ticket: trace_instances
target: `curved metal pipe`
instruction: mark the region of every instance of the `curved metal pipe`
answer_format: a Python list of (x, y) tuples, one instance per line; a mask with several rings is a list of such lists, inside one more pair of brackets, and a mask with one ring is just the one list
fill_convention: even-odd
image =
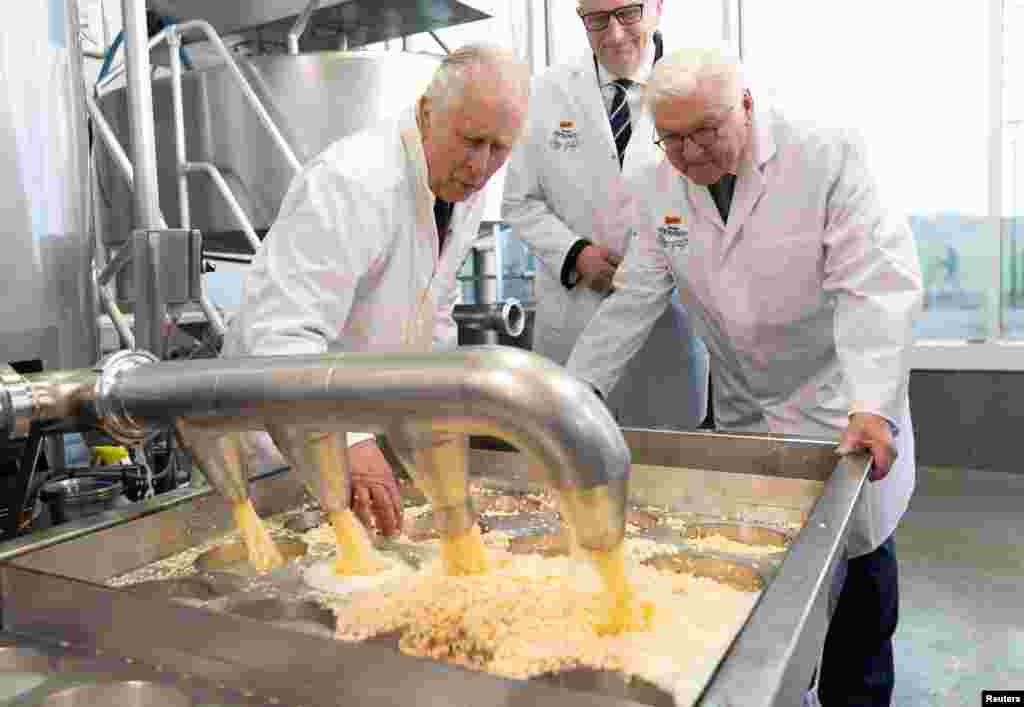
[(95, 402), (97, 415), (108, 428), (141, 437), (146, 426), (162, 426), (179, 419), (217, 429), (220, 434), (282, 425), (312, 431), (355, 429), (405, 436), (411, 428), (494, 435), (515, 445), (535, 461), (535, 469), (574, 500), (580, 545), (593, 549), (613, 548), (623, 538), (630, 455), (625, 440), (609, 411), (590, 388), (553, 363), (533, 353), (506, 347), (465, 347), (452, 352), (376, 354), (360, 353), (167, 362), (120, 368), (115, 374), (100, 377)]

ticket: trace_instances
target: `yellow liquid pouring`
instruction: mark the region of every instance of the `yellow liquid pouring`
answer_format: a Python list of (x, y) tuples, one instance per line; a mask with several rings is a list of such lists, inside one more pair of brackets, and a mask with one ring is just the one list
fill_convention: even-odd
[(589, 554), (605, 584), (606, 595), (601, 614), (593, 625), (598, 636), (617, 635), (625, 632), (644, 631), (651, 629), (654, 613), (653, 603), (637, 600), (626, 575), (623, 551), (623, 543), (608, 551), (590, 551)]
[(329, 517), (335, 533), (337, 552), (334, 569), (336, 574), (342, 576), (368, 576), (378, 574), (388, 568), (389, 564), (374, 548), (364, 527), (350, 510), (329, 513)]
[(251, 500), (247, 500), (233, 505), (233, 512), (234, 518), (248, 552), (249, 562), (258, 572), (268, 572), (285, 564), (283, 557), (252, 505)]
[(452, 576), (461, 576), (485, 574), (490, 569), (479, 527), (474, 525), (465, 533), (455, 536), (442, 538), (441, 551), (443, 567), (446, 574)]

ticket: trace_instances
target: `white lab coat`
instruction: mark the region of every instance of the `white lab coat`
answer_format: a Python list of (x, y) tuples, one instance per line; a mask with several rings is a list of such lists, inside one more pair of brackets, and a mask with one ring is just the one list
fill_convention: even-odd
[[(606, 109), (595, 71), (593, 57), (589, 53), (577, 64), (554, 68), (533, 81), (526, 132), (510, 159), (504, 190), (503, 219), (512, 227), (512, 234), (525, 242), (539, 261), (535, 281), (536, 315), (533, 336), (533, 350), (564, 366), (577, 339), (602, 301), (602, 296), (582, 284), (568, 290), (561, 284), (561, 272), (568, 250), (581, 237), (624, 255), (639, 212), (625, 177), (656, 162), (661, 152), (653, 145), (653, 123), (645, 111), (632, 115), (632, 136), (621, 171)], [(684, 309), (677, 303), (666, 311), (641, 354), (632, 361), (622, 381), (607, 399), (622, 426), (693, 430), (701, 421), (706, 412), (707, 368), (704, 347), (693, 335)]]
[[(460, 292), (456, 276), (477, 235), (485, 203), (481, 192), (454, 206), (450, 232), (441, 253), (433, 211), (435, 198), (428, 186), (426, 160), (412, 108), (370, 130), (339, 140), (314, 159), (292, 183), (278, 217), (243, 281), (241, 305), (225, 339), (224, 356), (310, 354), (332, 351), (415, 351), (453, 349), (457, 344), (457, 328), (451, 314)], [(366, 437), (350, 435), (350, 444)]]
[(570, 371), (606, 391), (614, 383), (677, 287), (697, 330), (710, 350), (716, 422), (722, 431), (760, 431), (838, 440), (851, 412), (869, 412), (884, 416), (897, 425), (898, 458), (886, 480), (870, 483), (854, 516), (849, 547), (850, 557), (870, 553), (893, 532), (908, 503), (915, 482), (914, 441), (908, 401), (908, 353), (913, 319), (922, 301), (922, 280), (915, 242), (905, 220), (886, 209), (868, 170), (862, 145), (853, 135), (793, 122), (772, 109), (754, 114), (751, 159), (741, 167), (726, 226), (705, 187), (687, 181), (666, 160), (637, 176), (637, 187), (646, 195), (644, 225), (622, 267), (622, 287), (608, 299), (578, 343), (568, 364)]

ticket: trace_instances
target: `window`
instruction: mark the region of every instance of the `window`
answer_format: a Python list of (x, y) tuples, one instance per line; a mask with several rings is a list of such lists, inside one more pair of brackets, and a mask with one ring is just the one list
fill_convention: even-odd
[(1024, 35), (1024, 0), (1007, 0), (1004, 4), (1002, 121), (1004, 146), (1002, 171), (1003, 175), (1002, 209), (1003, 215), (1002, 284), (1003, 328), (1006, 338), (1024, 339), (1024, 126)]
[(987, 337), (996, 333), (991, 331), (999, 295), (992, 276), (999, 249), (989, 225), (989, 163), (988, 159), (989, 73), (988, 12), (977, 0), (937, 3), (920, 0), (867, 0), (854, 4), (803, 0), (784, 3), (753, 2), (743, 5), (743, 52), (756, 97), (768, 98), (792, 114), (859, 130), (867, 144), (874, 172), (887, 198), (906, 213), (917, 240), (927, 291), (924, 312), (915, 329), (922, 339)]

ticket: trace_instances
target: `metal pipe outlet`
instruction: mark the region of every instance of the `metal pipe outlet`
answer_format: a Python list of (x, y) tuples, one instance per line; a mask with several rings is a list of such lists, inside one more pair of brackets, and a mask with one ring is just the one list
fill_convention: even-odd
[(582, 547), (602, 550), (617, 545), (623, 538), (630, 452), (610, 412), (589, 387), (566, 373), (563, 368), (535, 354), (514, 348), (464, 347), (453, 352), (376, 354), (358, 353), (146, 363), (133, 366), (122, 362), (113, 373), (102, 374), (97, 384), (96, 413), (108, 431), (133, 439), (143, 438), (145, 428), (180, 420), (224, 432), (282, 427), (312, 431), (352, 429), (378, 432), (405, 440), (411, 430), (429, 429), (492, 435), (508, 441), (535, 460), (536, 470), (566, 495)]
[(486, 304), (455, 305), (452, 316), (458, 325), (474, 329), (502, 333), (513, 338), (518, 338), (524, 331), (526, 319), (525, 310), (517, 300), (511, 298), (499, 303)]

